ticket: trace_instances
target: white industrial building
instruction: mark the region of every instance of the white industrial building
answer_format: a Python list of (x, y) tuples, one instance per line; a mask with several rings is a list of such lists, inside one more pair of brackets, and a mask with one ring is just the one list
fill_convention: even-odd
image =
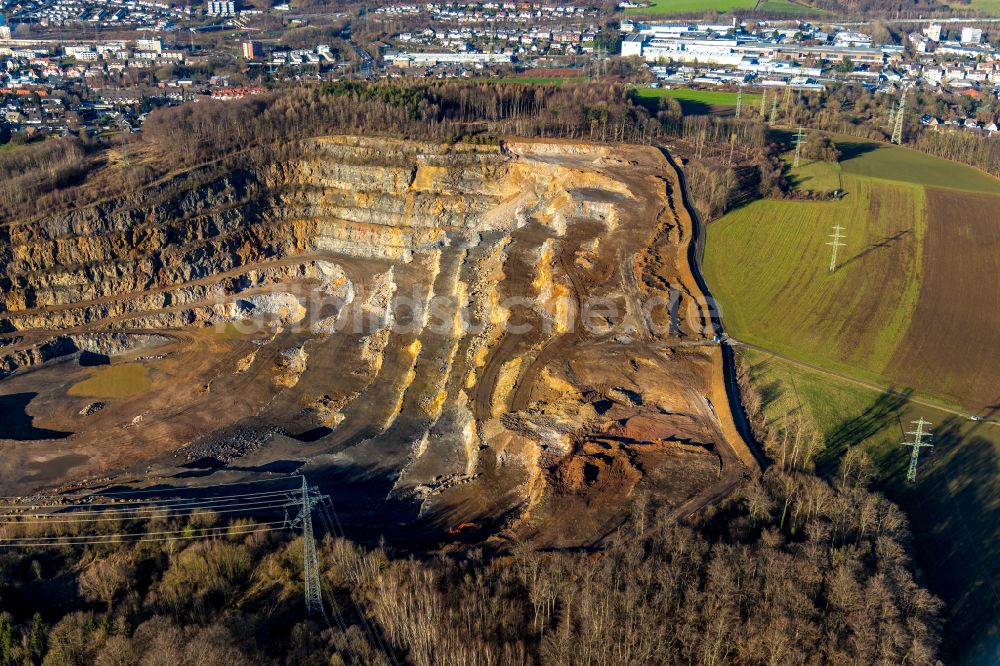
[(964, 44), (979, 44), (982, 40), (983, 31), (979, 28), (967, 27), (963, 27), (961, 32), (959, 41)]
[(445, 64), (488, 65), (512, 63), (513, 59), (512, 55), (504, 53), (470, 53), (466, 52), (458, 53), (428, 53), (415, 52), (411, 53), (398, 53), (388, 56), (397, 67), (430, 66)]

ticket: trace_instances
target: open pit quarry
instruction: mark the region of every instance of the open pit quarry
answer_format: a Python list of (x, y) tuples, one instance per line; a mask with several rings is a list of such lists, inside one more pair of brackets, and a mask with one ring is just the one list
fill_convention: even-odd
[(734, 424), (710, 312), (687, 259), (694, 225), (682, 202), (678, 173), (656, 148), (510, 140), (499, 146), (449, 145), (354, 137), (330, 137), (307, 142), (297, 158), (221, 174), (209, 167), (163, 178), (145, 190), (62, 213), (9, 222), (0, 229), (0, 402), (0, 484), (6, 496), (90, 485), (219, 483), (301, 471), (330, 494), (342, 518), (356, 529), (428, 539), (510, 537), (561, 547), (591, 544), (619, 527), (631, 501), (654, 494), (680, 516), (724, 495), (757, 463)]

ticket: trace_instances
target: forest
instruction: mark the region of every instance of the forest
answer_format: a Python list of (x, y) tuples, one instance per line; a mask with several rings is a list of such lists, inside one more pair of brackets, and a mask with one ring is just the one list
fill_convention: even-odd
[[(236, 101), (205, 101), (152, 111), (141, 133), (97, 143), (68, 137), (25, 146), (0, 154), (0, 172), (9, 176), (0, 181), (0, 217), (29, 216), (37, 206), (60, 208), (95, 200), (122, 187), (138, 192), (144, 185), (173, 171), (216, 163), (222, 169), (236, 160), (258, 162), (291, 156), (298, 148), (297, 140), (319, 135), (360, 133), (446, 142), (467, 141), (497, 143), (502, 136), (545, 137), (607, 142), (667, 144), (693, 159), (692, 195), (700, 211), (710, 220), (751, 197), (785, 193), (775, 137), (768, 127), (793, 128), (798, 126), (878, 140), (888, 139), (888, 116), (896, 97), (842, 84), (824, 92), (787, 92), (758, 109), (748, 106), (741, 119), (723, 115), (685, 115), (677, 101), (666, 96), (655, 99), (637, 97), (628, 83), (607, 80), (576, 85), (542, 86), (466, 81), (438, 82), (341, 82), (284, 89)], [(973, 99), (948, 100), (919, 90), (909, 95), (904, 139), (914, 149), (975, 166), (1000, 176), (1000, 142), (969, 132), (939, 132), (921, 127), (917, 121), (923, 113), (945, 117), (954, 106), (964, 113), (997, 120), (996, 109), (977, 108)], [(108, 145), (133, 159), (118, 170), (99, 169), (109, 159)]]
[[(0, 554), (0, 663), (71, 664), (418, 664), (667, 664), (936, 663), (940, 628), (940, 604), (914, 577), (906, 519), (897, 507), (866, 487), (873, 467), (862, 451), (849, 452), (836, 476), (828, 480), (814, 474), (812, 458), (823, 442), (794, 421), (767, 426), (745, 370), (740, 374), (750, 415), (763, 436), (772, 465), (760, 478), (748, 479), (735, 494), (708, 511), (680, 524), (667, 520), (655, 497), (636, 497), (630, 519), (603, 543), (582, 551), (538, 552), (529, 544), (499, 537), (481, 545), (444, 544), (437, 552), (411, 552), (403, 544), (361, 544), (326, 534), (318, 548), (327, 621), (304, 619), (301, 540), (282, 533), (245, 533), (254, 526), (245, 518), (231, 525), (231, 534), (206, 539), (7, 550)], [(188, 524), (193, 532), (219, 523), (218, 515), (198, 514), (148, 526), (149, 531)], [(32, 526), (32, 534), (59, 535), (77, 526)], [(3, 536), (24, 534), (25, 525), (4, 524)]]
[[(860, 450), (846, 454), (838, 475), (821, 478), (814, 471), (814, 457), (824, 444), (819, 435), (798, 422), (767, 423), (762, 415), (765, 399), (750, 384), (745, 368), (739, 378), (746, 409), (773, 465), (715, 506), (680, 523), (668, 520), (656, 497), (635, 496), (630, 518), (603, 541), (583, 550), (541, 552), (502, 533), (480, 544), (445, 542), (432, 551), (411, 549), (406, 543), (356, 542), (349, 533), (323, 534), (318, 550), (327, 620), (306, 618), (303, 597), (303, 540), (288, 532), (257, 532), (251, 519), (229, 522), (209, 512), (164, 517), (128, 526), (134, 542), (64, 545), (0, 550), (0, 664), (434, 664), (798, 664), (803, 663), (934, 664), (939, 655), (941, 603), (919, 584), (905, 515), (868, 486), (873, 465)], [(340, 83), (264, 95), (236, 102), (204, 102), (156, 111), (129, 145), (107, 149), (70, 138), (46, 141), (0, 155), (4, 216), (29, 215), (39, 206), (68, 207), (97, 199), (114, 188), (142, 196), (144, 184), (180, 169), (190, 172), (174, 186), (195, 188), (210, 169), (232, 169), (303, 150), (297, 140), (321, 134), (362, 132), (443, 141), (498, 142), (506, 134), (678, 145), (695, 158), (687, 167), (697, 205), (723, 209), (745, 193), (780, 187), (781, 171), (763, 125), (758, 120), (682, 116), (673, 99), (651, 109), (634, 102), (627, 86), (601, 83), (560, 88), (468, 83), (427, 83), (416, 85)], [(8, 517), (0, 527), (0, 537), (93, 533), (92, 525), (24, 525)], [(208, 526), (221, 526), (213, 538), (194, 538)], [(153, 531), (177, 535), (165, 541), (146, 540)], [(111, 514), (102, 525), (122, 530), (122, 523)]]

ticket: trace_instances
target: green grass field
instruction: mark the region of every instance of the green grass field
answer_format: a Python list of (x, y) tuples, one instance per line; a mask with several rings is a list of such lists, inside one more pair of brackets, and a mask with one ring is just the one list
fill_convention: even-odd
[(511, 83), (529, 85), (562, 85), (568, 83), (578, 83), (588, 81), (588, 77), (584, 76), (574, 77), (518, 77), (503, 77), (495, 79), (488, 79), (492, 82), (501, 83)]
[(630, 8), (625, 10), (626, 15), (635, 14), (702, 14), (714, 12), (728, 12), (736, 9), (749, 10), (754, 8), (757, 0), (654, 0), (651, 6), (642, 8)]
[[(694, 102), (714, 106), (730, 106), (735, 107), (737, 103), (738, 93), (725, 91), (698, 90), (687, 88), (644, 88), (635, 88), (635, 95), (640, 98), (651, 98), (670, 97), (681, 101)], [(743, 104), (759, 104), (761, 95), (756, 93), (743, 93)]]
[[(977, 170), (901, 148), (868, 144), (844, 144), (839, 181), (847, 195), (836, 201), (758, 200), (731, 212), (708, 226), (704, 270), (711, 290), (720, 303), (728, 332), (734, 337), (816, 365), (850, 373), (888, 386), (914, 377), (902, 375), (893, 360), (911, 328), (920, 295), (928, 217), (926, 187), (949, 188), (961, 200), (962, 192), (1000, 194), (1000, 181)], [(926, 360), (926, 379), (912, 385), (916, 390), (945, 403), (977, 408), (998, 396), (994, 395), (962, 396), (943, 389), (958, 384), (949, 365), (934, 365), (933, 358)], [(792, 174), (804, 189), (829, 188), (834, 182), (833, 167), (807, 164)], [(837, 223), (846, 227), (846, 247), (841, 249), (836, 273), (829, 273), (831, 228)], [(942, 257), (940, 261), (955, 262), (956, 257)]]
[(788, 165), (788, 176), (795, 189), (817, 192), (830, 192), (843, 188), (842, 177), (842, 168), (840, 164), (835, 162), (813, 161), (802, 161), (799, 167), (795, 168), (791, 166), (794, 156), (793, 151), (783, 155), (783, 159)]
[[(731, 336), (774, 352), (745, 351), (772, 422), (801, 417), (822, 433), (825, 447), (814, 459), (821, 474), (835, 474), (842, 455), (852, 446), (864, 446), (877, 465), (877, 487), (905, 509), (913, 527), (917, 555), (932, 590), (948, 602), (946, 631), (951, 663), (1000, 664), (1000, 494), (1000, 428), (921, 403), (930, 400), (988, 415), (997, 411), (996, 355), (1000, 291), (997, 287), (995, 244), (1000, 235), (991, 212), (1000, 209), (1000, 181), (972, 168), (895, 146), (837, 139), (844, 158), (838, 166), (807, 164), (789, 173), (801, 189), (828, 189), (837, 176), (846, 194), (842, 199), (820, 201), (758, 200), (733, 211), (708, 225), (703, 272)], [(917, 486), (904, 483), (909, 451), (900, 445), (918, 416), (933, 422), (935, 448), (922, 459)], [(847, 227), (836, 273), (829, 273), (829, 235), (834, 224)], [(862, 382), (892, 387), (905, 396), (872, 388)], [(993, 380), (975, 377), (981, 367)]]
[(972, 167), (947, 160), (923, 154), (910, 149), (848, 139), (843, 140), (837, 139), (839, 145), (846, 156), (858, 155), (842, 161), (844, 172), (862, 176), (967, 191), (1000, 194), (1000, 180)]
[[(709, 225), (705, 261), (705, 277), (720, 305), (729, 335), (817, 365), (854, 372), (873, 380), (881, 379), (898, 342), (904, 335), (911, 320), (919, 287), (921, 242), (925, 229), (923, 191), (914, 185), (885, 183), (843, 174), (847, 196), (837, 201), (756, 200)], [(835, 224), (846, 224), (851, 245), (841, 254), (839, 271), (830, 274), (828, 235)], [(894, 237), (898, 239), (880, 252), (863, 253), (865, 249)], [(882, 287), (877, 290), (867, 288), (874, 282)], [(867, 220), (863, 227), (856, 220)]]
[(985, 13), (993, 17), (1000, 17), (1000, 0), (971, 0), (970, 4), (956, 3), (945, 3), (956, 9), (968, 9)]
[(820, 16), (829, 14), (829, 12), (797, 4), (788, 0), (764, 0), (757, 6), (757, 11), (762, 14), (780, 13), (781, 14), (789, 14), (797, 16)]
[[(1000, 662), (1000, 601), (996, 581), (1000, 580), (1000, 541), (995, 537), (1000, 518), (1000, 426), (973, 422), (946, 412), (781, 360), (763, 352), (747, 351), (744, 356), (752, 369), (752, 378), (766, 399), (765, 412), (771, 422), (801, 418), (823, 434), (826, 447), (815, 457), (819, 473), (836, 475), (840, 459), (850, 446), (860, 446), (868, 451), (878, 470), (877, 488), (906, 510), (914, 535), (918, 562), (934, 592), (946, 600), (946, 640), (954, 662), (986, 666)], [(931, 422), (933, 449), (922, 450), (916, 486), (905, 481), (910, 448), (902, 446), (918, 417)]]
[[(676, 14), (703, 15), (713, 13), (724, 13), (732, 11), (748, 11), (756, 9), (759, 14), (782, 14), (804, 16), (815, 16), (827, 14), (826, 12), (805, 6), (786, 0), (762, 0), (758, 4), (757, 0), (654, 0), (651, 6), (639, 8), (630, 8), (625, 10), (626, 15), (645, 15), (656, 14), (661, 15)], [(992, 0), (981, 0), (987, 2)]]
[[(710, 90), (699, 90), (687, 88), (658, 88), (638, 87), (633, 89), (636, 100), (654, 111), (656, 105), (661, 98), (667, 97), (678, 100), (685, 115), (713, 114), (732, 114), (737, 104), (738, 93), (734, 92)], [(743, 105), (750, 106), (760, 103), (761, 95), (757, 93), (743, 93)]]

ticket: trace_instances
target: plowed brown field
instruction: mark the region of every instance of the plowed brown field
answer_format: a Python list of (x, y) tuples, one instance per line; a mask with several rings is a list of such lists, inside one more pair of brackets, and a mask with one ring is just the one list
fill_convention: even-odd
[(1000, 196), (926, 188), (928, 224), (923, 263), (923, 279), (915, 312), (905, 336), (887, 368), (887, 374), (907, 386), (931, 387), (942, 396), (973, 409), (983, 409), (1000, 401), (1000, 300)]

